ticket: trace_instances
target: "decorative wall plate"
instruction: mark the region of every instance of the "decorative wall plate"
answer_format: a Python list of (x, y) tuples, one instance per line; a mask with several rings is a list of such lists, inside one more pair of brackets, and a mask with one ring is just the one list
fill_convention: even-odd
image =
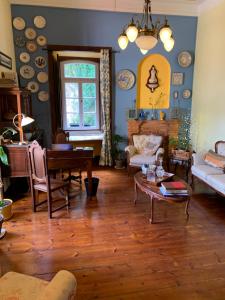
[(48, 80), (48, 74), (45, 72), (39, 72), (37, 75), (37, 80), (41, 83), (46, 83)]
[(30, 40), (34, 40), (35, 39), (37, 35), (36, 31), (32, 28), (26, 28), (25, 33), (25, 37)]
[(38, 98), (41, 102), (45, 102), (48, 101), (49, 97), (49, 96), (48, 92), (44, 91), (40, 91), (38, 94)]
[(22, 52), (22, 54), (21, 52), (19, 57), (21, 62), (26, 63), (28, 63), (30, 60), (30, 54), (26, 52)]
[(15, 44), (16, 46), (21, 48), (25, 46), (26, 42), (25, 38), (22, 36), (16, 36), (15, 39)]
[(29, 52), (32, 53), (36, 51), (37, 49), (37, 44), (33, 41), (27, 41), (26, 43), (26, 47)]
[(39, 84), (37, 82), (33, 81), (29, 82), (27, 85), (27, 89), (31, 91), (31, 93), (36, 93), (39, 89)]
[(37, 56), (35, 59), (35, 63), (36, 67), (40, 68), (44, 68), (45, 67), (47, 63), (45, 57), (41, 56)]
[(132, 71), (125, 69), (119, 71), (116, 76), (116, 80), (119, 87), (120, 88), (126, 90), (130, 89), (134, 86), (135, 82), (135, 75)]
[(25, 28), (26, 24), (24, 19), (20, 17), (15, 17), (13, 20), (13, 27), (18, 30), (23, 30)]
[(34, 68), (28, 65), (25, 65), (21, 67), (20, 70), (20, 74), (23, 78), (28, 79), (30, 79), (34, 77), (35, 73), (34, 69), (32, 69)]
[(178, 62), (180, 66), (185, 68), (190, 66), (192, 62), (192, 57), (190, 52), (186, 51), (182, 51), (178, 56)]
[(42, 16), (35, 16), (34, 19), (34, 24), (37, 28), (41, 29), (45, 27), (46, 25), (46, 19)]
[(182, 95), (184, 99), (189, 99), (191, 96), (191, 90), (190, 89), (187, 89), (183, 90), (183, 91)]
[(37, 44), (40, 46), (45, 46), (47, 43), (47, 38), (43, 35), (41, 35), (37, 37)]

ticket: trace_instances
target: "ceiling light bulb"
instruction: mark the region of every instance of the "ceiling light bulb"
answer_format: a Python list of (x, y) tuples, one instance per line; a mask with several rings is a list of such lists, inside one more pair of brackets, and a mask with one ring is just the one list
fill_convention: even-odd
[(126, 34), (130, 42), (134, 42), (136, 39), (138, 35), (138, 29), (135, 24), (133, 18), (127, 29), (126, 30)]
[(119, 36), (118, 41), (119, 47), (123, 50), (125, 50), (127, 46), (129, 41), (128, 40), (127, 35), (124, 33), (123, 33)]
[(168, 52), (170, 52), (173, 48), (175, 43), (175, 39), (174, 41), (173, 37), (169, 37), (171, 38), (167, 40), (164, 44), (164, 49)]
[(167, 25), (167, 22), (161, 29), (159, 33), (160, 38), (163, 43), (164, 43), (168, 40), (169, 40), (172, 34), (172, 31), (169, 25)]
[(148, 53), (148, 50), (142, 49), (140, 48), (141, 53), (144, 55)]

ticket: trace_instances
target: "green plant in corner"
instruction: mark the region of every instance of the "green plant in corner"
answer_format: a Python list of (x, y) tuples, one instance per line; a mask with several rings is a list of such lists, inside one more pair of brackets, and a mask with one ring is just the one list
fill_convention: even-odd
[(117, 168), (123, 168), (123, 164), (125, 159), (125, 152), (119, 148), (120, 144), (125, 143), (127, 140), (127, 138), (117, 134), (113, 134), (112, 137), (112, 152), (111, 150), (112, 157), (115, 162)]

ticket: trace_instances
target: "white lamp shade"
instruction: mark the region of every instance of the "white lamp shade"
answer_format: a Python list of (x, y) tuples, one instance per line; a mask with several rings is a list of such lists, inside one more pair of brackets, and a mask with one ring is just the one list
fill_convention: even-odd
[(137, 41), (135, 41), (138, 47), (143, 50), (149, 50), (155, 47), (158, 41), (157, 38), (151, 35), (139, 35), (136, 40)]
[(118, 39), (118, 43), (120, 48), (123, 50), (125, 50), (128, 44), (128, 42), (129, 42), (127, 37), (126, 34), (121, 34)]
[(126, 30), (126, 34), (128, 38), (128, 39), (130, 42), (134, 42), (136, 39), (138, 35), (138, 30), (136, 26), (134, 25), (129, 25), (127, 29)]
[(175, 42), (173, 38), (172, 37), (164, 43), (164, 49), (168, 52), (169, 52), (173, 49)]
[(167, 25), (166, 25), (160, 30), (159, 35), (161, 40), (164, 44), (167, 40), (169, 40), (172, 35), (172, 31), (170, 27)]
[(34, 123), (34, 119), (30, 117), (22, 115), (21, 124), (22, 127), (32, 123), (33, 121)]
[(140, 52), (144, 55), (148, 53), (148, 50), (145, 50), (140, 48)]

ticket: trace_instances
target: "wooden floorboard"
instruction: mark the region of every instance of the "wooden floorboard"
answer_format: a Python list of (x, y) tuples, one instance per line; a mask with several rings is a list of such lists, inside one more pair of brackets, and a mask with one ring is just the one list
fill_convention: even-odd
[(36, 276), (43, 279), (50, 280), (59, 269), (66, 269), (70, 271), (76, 276), (78, 284), (77, 299), (165, 299), (182, 300), (225, 299), (225, 199), (215, 194), (203, 194), (198, 191), (206, 191), (205, 186), (197, 185), (198, 190), (193, 196), (190, 207), (190, 218), (187, 223), (184, 212), (184, 204), (174, 205), (158, 202), (156, 206), (156, 224), (149, 224), (149, 202), (144, 194), (140, 194), (135, 207), (133, 203), (133, 177), (128, 177), (125, 170), (108, 170), (94, 171), (94, 176), (101, 178), (97, 198), (90, 201), (86, 200), (85, 191), (72, 199), (70, 211), (62, 210), (56, 213), (54, 219), (49, 220), (47, 216), (47, 210), (45, 206), (37, 213), (32, 213), (30, 196), (14, 202), (14, 214), (11, 220), (3, 224), (8, 233), (0, 242), (0, 274), (12, 270)]

